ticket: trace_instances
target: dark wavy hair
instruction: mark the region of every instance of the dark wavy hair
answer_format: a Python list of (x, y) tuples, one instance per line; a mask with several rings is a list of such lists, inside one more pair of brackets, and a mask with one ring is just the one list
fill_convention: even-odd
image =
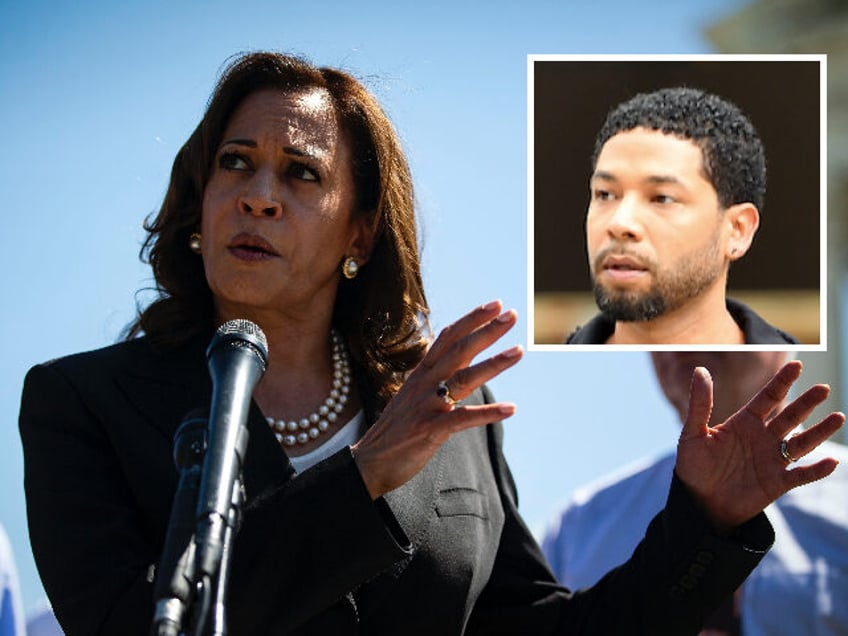
[(766, 164), (763, 146), (759, 136), (753, 125), (736, 105), (718, 96), (693, 88), (676, 87), (638, 94), (612, 109), (597, 136), (592, 161), (593, 169), (605, 142), (617, 133), (643, 127), (660, 131), (693, 141), (702, 151), (705, 175), (716, 191), (720, 205), (725, 208), (738, 203), (751, 202), (762, 212), (766, 188)]
[(341, 70), (315, 66), (300, 57), (268, 52), (256, 52), (237, 56), (226, 66), (209, 101), (204, 116), (174, 160), (168, 190), (157, 216), (143, 225), (148, 234), (141, 250), (141, 258), (152, 266), (157, 296), (127, 328), (125, 338), (130, 339), (143, 333), (160, 347), (177, 345), (214, 329), (213, 298), (205, 278), (202, 260), (188, 249), (189, 237), (200, 225), (203, 195), (213, 167), (213, 159), (230, 116), (248, 95), (269, 88), (290, 93), (312, 88), (324, 89), (331, 96), (341, 128), (350, 142), (355, 190), (355, 214), (369, 215), (376, 230), (374, 248), (367, 264), (354, 279), (340, 278), (332, 322), (347, 341), (354, 363), (368, 375), (367, 380), (384, 403), (398, 390), (406, 373), (422, 359), (430, 339), (429, 311), (422, 285), (412, 182), (408, 164), (394, 128), (377, 101), (359, 81)]

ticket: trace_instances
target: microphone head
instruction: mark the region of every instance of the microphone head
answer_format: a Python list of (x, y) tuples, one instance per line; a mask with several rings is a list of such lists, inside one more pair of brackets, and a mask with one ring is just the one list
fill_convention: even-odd
[(245, 319), (234, 319), (227, 322), (218, 327), (207, 350), (207, 359), (211, 357), (214, 350), (221, 346), (236, 347), (243, 347), (252, 351), (256, 354), (261, 362), (262, 370), (267, 366), (268, 350), (267, 338), (261, 328), (252, 321)]

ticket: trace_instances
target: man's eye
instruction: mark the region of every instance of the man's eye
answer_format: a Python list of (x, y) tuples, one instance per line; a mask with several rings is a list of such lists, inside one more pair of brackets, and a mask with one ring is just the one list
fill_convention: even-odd
[(245, 170), (249, 168), (247, 161), (240, 155), (236, 153), (223, 153), (219, 159), (219, 167), (232, 170)]
[(615, 197), (613, 193), (609, 191), (598, 189), (594, 189), (592, 195), (593, 200), (605, 201), (614, 199)]
[(673, 196), (662, 194), (657, 194), (651, 199), (655, 202), (664, 205), (676, 203), (677, 201)]

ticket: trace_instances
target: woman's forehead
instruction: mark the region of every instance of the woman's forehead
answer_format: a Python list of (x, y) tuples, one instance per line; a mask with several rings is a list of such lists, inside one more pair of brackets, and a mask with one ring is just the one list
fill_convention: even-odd
[(284, 91), (276, 89), (265, 89), (252, 93), (243, 99), (231, 116), (225, 128), (221, 143), (226, 143), (231, 139), (245, 138), (260, 141), (257, 137), (270, 139), (277, 138), (284, 143), (294, 143), (305, 146), (304, 151), (327, 153), (337, 145), (339, 138), (339, 128), (333, 101), (326, 89), (312, 87), (293, 91)]
[(315, 87), (302, 88), (304, 89), (286, 90), (267, 88), (253, 92), (244, 97), (232, 113), (227, 124), (227, 128), (247, 123), (284, 123), (291, 120), (307, 122), (311, 120), (324, 125), (330, 122), (335, 122), (336, 114), (332, 98), (326, 89)]

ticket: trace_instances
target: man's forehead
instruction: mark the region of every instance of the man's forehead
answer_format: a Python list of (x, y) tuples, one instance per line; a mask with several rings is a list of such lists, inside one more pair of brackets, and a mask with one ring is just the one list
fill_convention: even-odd
[(678, 135), (641, 127), (616, 133), (605, 142), (598, 156), (593, 177), (609, 179), (615, 177), (618, 170), (641, 171), (650, 179), (658, 182), (674, 180), (676, 174), (692, 171), (705, 175), (702, 149), (695, 141)]
[(700, 157), (702, 153), (701, 147), (696, 140), (660, 130), (643, 127), (636, 127), (631, 129), (619, 131), (607, 139), (600, 150), (599, 157), (611, 149), (619, 149), (638, 148), (642, 150), (653, 149), (655, 153), (672, 153), (687, 154)]

